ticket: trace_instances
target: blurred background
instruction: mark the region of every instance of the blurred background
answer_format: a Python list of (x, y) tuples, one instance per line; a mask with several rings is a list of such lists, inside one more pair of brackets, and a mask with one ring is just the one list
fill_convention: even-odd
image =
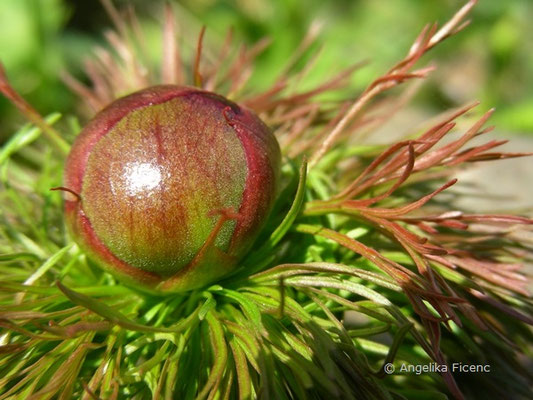
[[(202, 25), (206, 25), (208, 41), (221, 42), (227, 30), (232, 26), (237, 40), (251, 44), (266, 36), (271, 37), (273, 43), (258, 59), (258, 68), (252, 79), (253, 84), (265, 88), (278, 73), (313, 23), (323, 25), (319, 43), (323, 48), (319, 63), (306, 84), (325, 79), (357, 61), (368, 60), (369, 64), (354, 77), (354, 87), (360, 88), (382, 73), (403, 55), (426, 22), (444, 22), (465, 2), (457, 0), (391, 0), (387, 1), (359, 0), (173, 0), (173, 4), (179, 16), (186, 46), (195, 46), (197, 34)], [(495, 105), (497, 112), (492, 120), (504, 134), (533, 135), (533, 0), (511, 0), (503, 1), (481, 0), (471, 15), (473, 22), (466, 30), (437, 48), (429, 55), (439, 67), (416, 97), (412, 107), (432, 113), (476, 99), (482, 101), (484, 110)], [(4, 63), (13, 86), (44, 114), (57, 111), (67, 114), (74, 112), (75, 100), (59, 78), (59, 71), (66, 70), (83, 79), (81, 65), (84, 58), (89, 56), (94, 45), (105, 43), (103, 32), (113, 25), (98, 0), (0, 0), (0, 60)], [(134, 5), (149, 39), (149, 48), (160, 49), (159, 34), (164, 1), (113, 0), (118, 9), (128, 4)], [(4, 141), (23, 120), (13, 107), (0, 98), (0, 142)]]

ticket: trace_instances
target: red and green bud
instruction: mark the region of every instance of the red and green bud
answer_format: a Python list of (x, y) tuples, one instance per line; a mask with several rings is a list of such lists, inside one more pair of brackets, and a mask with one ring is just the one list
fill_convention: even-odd
[(130, 284), (154, 291), (173, 292), (197, 288), (212, 282), (231, 271), (250, 248), (264, 223), (273, 203), (279, 177), (280, 151), (274, 135), (255, 114), (218, 95), (193, 88), (174, 86), (156, 86), (117, 100), (98, 114), (84, 129), (74, 144), (66, 164), (65, 187), (75, 195), (65, 200), (66, 220), (71, 234), (88, 255), (108, 271)]

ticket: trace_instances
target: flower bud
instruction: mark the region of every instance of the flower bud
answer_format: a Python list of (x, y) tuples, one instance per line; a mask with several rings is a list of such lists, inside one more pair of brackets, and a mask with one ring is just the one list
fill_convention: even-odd
[(65, 200), (67, 226), (75, 240), (90, 258), (126, 283), (155, 292), (174, 292), (190, 290), (211, 283), (231, 271), (252, 245), (271, 210), (279, 177), (280, 154), (279, 145), (269, 128), (253, 113), (218, 95), (194, 88), (168, 85), (148, 88), (115, 101), (95, 116), (76, 139), (66, 163), (65, 188), (76, 195)]

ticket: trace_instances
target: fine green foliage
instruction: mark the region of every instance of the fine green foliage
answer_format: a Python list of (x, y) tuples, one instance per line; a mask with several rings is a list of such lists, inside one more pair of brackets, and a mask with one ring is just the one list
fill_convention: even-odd
[[(445, 38), (455, 34), (475, 1), (471, 0), (440, 30), (434, 25), (424, 29), (405, 58), (371, 84), (354, 100), (352, 95), (337, 102), (323, 102), (318, 95), (344, 93), (351, 68), (310, 91), (299, 91), (297, 81), (306, 73), (290, 60), (284, 75), (271, 88), (259, 93), (246, 85), (246, 74), (258, 49), (235, 51), (224, 48), (219, 59), (201, 62), (203, 32), (200, 37), (194, 62), (175, 67), (176, 34), (170, 6), (165, 13), (164, 39), (168, 53), (160, 70), (147, 70), (140, 64), (126, 64), (139, 46), (124, 19), (116, 20), (119, 33), (111, 42), (122, 52), (110, 53), (110, 65), (93, 64), (93, 89), (69, 81), (88, 107), (98, 108), (127, 91), (158, 82), (195, 83), (226, 95), (257, 112), (274, 130), (284, 151), (283, 184), (266, 227), (238, 270), (214, 285), (180, 295), (155, 296), (130, 289), (92, 263), (64, 231), (61, 192), (49, 190), (62, 185), (64, 153), (55, 136), (59, 113), (40, 119), (29, 105), (15, 97), (6, 77), (0, 78), (0, 89), (34, 123), (16, 131), (0, 151), (0, 399), (307, 399), (419, 399), (528, 397), (530, 376), (519, 358), (531, 354), (532, 303), (519, 265), (531, 258), (531, 244), (510, 232), (531, 227), (532, 220), (522, 216), (466, 214), (438, 201), (441, 192), (456, 183), (452, 176), (463, 163), (523, 156), (491, 151), (500, 141), (466, 147), (470, 140), (491, 131), (484, 126), (492, 111), (473, 119), (474, 103), (449, 112), (403, 140), (383, 146), (362, 146), (351, 140), (357, 132), (383, 120), (403, 101), (389, 90), (411, 80), (425, 77), (433, 68), (414, 68), (419, 58)], [(462, 374), (451, 371), (453, 363), (490, 366), (491, 373)], [(403, 371), (402, 366), (447, 366), (448, 371), (432, 369), (422, 373)], [(467, 129), (455, 129), (457, 119), (469, 122)], [(63, 132), (69, 142), (75, 132)], [(305, 46), (296, 53), (307, 54)], [(441, 145), (444, 136), (453, 136)]]

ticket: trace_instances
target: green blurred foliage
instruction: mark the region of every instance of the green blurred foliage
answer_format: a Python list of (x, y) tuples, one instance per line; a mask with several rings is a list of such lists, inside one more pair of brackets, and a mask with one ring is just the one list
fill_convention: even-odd
[[(75, 98), (63, 84), (60, 78), (60, 71), (65, 69), (74, 60), (78, 60), (86, 53), (91, 42), (89, 38), (73, 33), (67, 33), (63, 30), (72, 13), (63, 0), (0, 0), (0, 60), (4, 65), (11, 83), (21, 94), (43, 114), (48, 114), (55, 111), (70, 111)], [(13, 129), (19, 126), (23, 119), (9, 102), (0, 95), (0, 142), (3, 142)]]
[[(392, 0), (386, 1), (360, 0), (177, 0), (172, 2), (181, 18), (185, 40), (193, 48), (200, 25), (207, 25), (207, 42), (220, 43), (227, 30), (232, 26), (237, 40), (251, 44), (265, 36), (272, 38), (272, 44), (258, 59), (258, 67), (252, 81), (257, 87), (266, 88), (281, 70), (312, 24), (317, 23), (322, 26), (322, 33), (314, 50), (321, 49), (320, 59), (304, 84), (310, 86), (326, 79), (342, 69), (358, 61), (369, 60), (369, 65), (355, 74), (354, 85), (360, 88), (385, 71), (404, 54), (426, 22), (444, 22), (465, 2), (457, 0)], [(438, 68), (415, 100), (414, 106), (436, 110), (478, 99), (487, 107), (498, 107), (494, 120), (501, 130), (533, 133), (533, 28), (530, 22), (533, 18), (533, 0), (511, 0), (503, 1), (481, 0), (470, 17), (474, 20), (467, 29), (435, 50), (425, 61), (436, 61)], [(0, 57), (14, 86), (44, 114), (54, 111), (73, 112), (75, 100), (59, 79), (59, 72), (65, 68), (79, 76), (83, 58), (89, 55), (91, 45), (103, 42), (102, 30), (112, 25), (97, 0), (0, 0)], [(161, 19), (163, 1), (114, 0), (118, 7), (133, 3), (149, 33), (150, 49), (159, 49), (157, 25)], [(0, 98), (0, 141), (22, 120), (7, 102)]]
[[(422, 27), (429, 22), (443, 23), (466, 1), (452, 0), (392, 0), (386, 1), (364, 0), (338, 0), (332, 1), (310, 0), (252, 0), (185, 0), (178, 2), (212, 30), (217, 30), (220, 34), (231, 25), (250, 43), (266, 35), (271, 37), (274, 44), (260, 59), (260, 69), (256, 77), (258, 81), (270, 82), (296, 47), (314, 20), (324, 25), (320, 41), (323, 47), (321, 58), (308, 84), (314, 83), (357, 61), (370, 59), (370, 64), (356, 75), (356, 85), (362, 87), (389, 67), (403, 56)], [(429, 55), (439, 66), (417, 99), (417, 106), (440, 110), (477, 99), (483, 102), (486, 108), (495, 106), (498, 110), (493, 120), (502, 130), (533, 134), (533, 30), (533, 0), (511, 0), (503, 1), (481, 0), (471, 15), (472, 24), (457, 36), (446, 42)]]

